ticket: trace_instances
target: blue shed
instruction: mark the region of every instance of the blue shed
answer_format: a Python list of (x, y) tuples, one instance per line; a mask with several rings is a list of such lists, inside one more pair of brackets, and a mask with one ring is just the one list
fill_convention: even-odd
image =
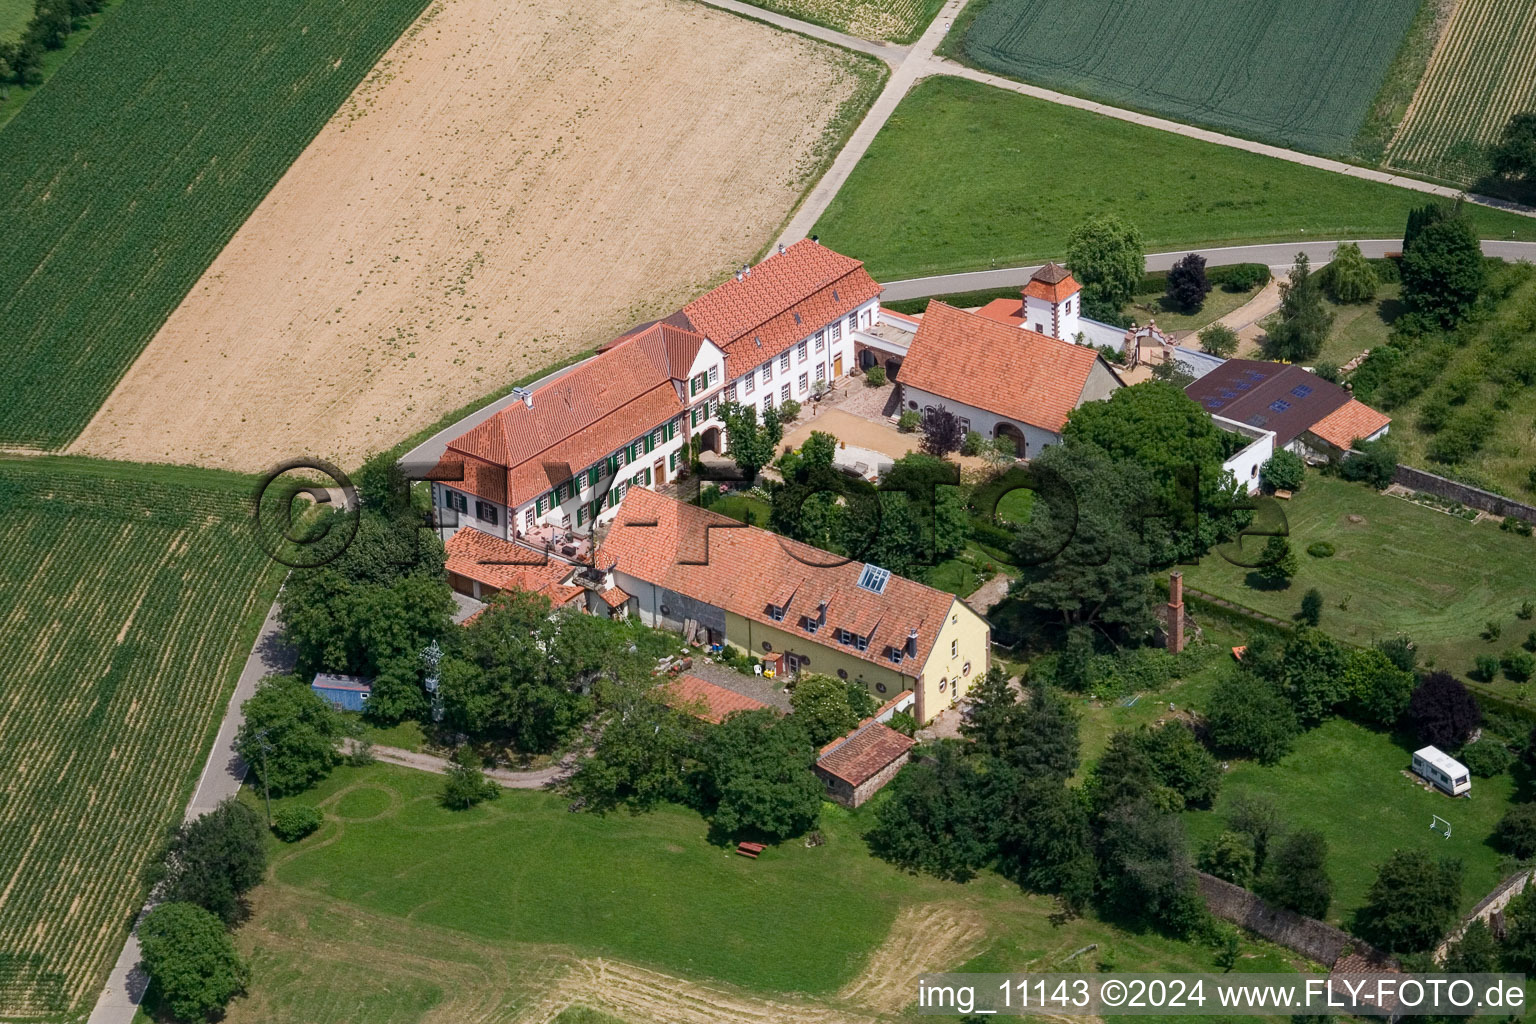
[(359, 676), (341, 675), (322, 673), (316, 675), (311, 685), (312, 690), (328, 701), (339, 710), (359, 712), (363, 710), (364, 704), (371, 692), (371, 680)]

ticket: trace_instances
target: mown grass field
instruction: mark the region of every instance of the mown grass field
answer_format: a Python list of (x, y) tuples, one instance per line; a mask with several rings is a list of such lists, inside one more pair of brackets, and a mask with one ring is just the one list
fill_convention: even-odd
[(9, 42), (20, 38), (22, 32), (32, 16), (34, 9), (33, 0), (0, 0), (0, 42)]
[(905, 43), (918, 38), (944, 4), (944, 0), (746, 0), (756, 6), (862, 37)]
[(1089, 0), (1066, 7), (1043, 0), (988, 0), (964, 36), (960, 51), (974, 65), (1050, 88), (1290, 147), (1328, 154), (1348, 153), (1419, 5), (1419, 0), (1359, 0), (1345, 5), (1325, 0), (1263, 0), (1239, 5), (1216, 0), (1139, 0)]
[(1470, 184), (1489, 171), (1484, 148), (1495, 140), (1511, 116), (1536, 106), (1536, 5), (1529, 0), (1463, 0), (1457, 5), (1402, 120), (1386, 150), (1387, 165)]
[(252, 537), (248, 519), (249, 480), (231, 475), (63, 459), (0, 460), (0, 645), (7, 658), (0, 697), (0, 801), (7, 827), (0, 831), (0, 863), (7, 866), (0, 920), (0, 1019), (56, 1018), (89, 1010), (143, 896), (137, 876), (164, 826), (180, 818), (231, 690), (277, 587), (278, 577)]
[[(1328, 873), (1336, 888), (1328, 920), (1348, 925), (1352, 912), (1362, 905), (1378, 865), (1396, 849), (1420, 849), (1436, 857), (1456, 857), (1464, 864), (1461, 911), (1469, 910), (1515, 866), (1485, 842), (1515, 796), (1516, 782), (1508, 773), (1489, 779), (1474, 778), (1469, 798), (1453, 799), (1420, 786), (1401, 773), (1411, 764), (1411, 740), (1372, 731), (1343, 719), (1331, 719), (1300, 737), (1291, 753), (1274, 766), (1266, 767), (1253, 762), (1235, 762), (1222, 779), (1222, 789), (1212, 810), (1188, 812), (1185, 820), (1196, 845), (1209, 841), (1226, 827), (1226, 818), (1234, 797), (1244, 791), (1273, 798), (1288, 828), (1322, 831), (1329, 843)], [(1448, 839), (1428, 827), (1434, 814), (1451, 821), (1453, 835)]]
[[(815, 228), (824, 244), (864, 260), (877, 281), (1061, 259), (1069, 232), (1090, 216), (1111, 212), (1139, 226), (1148, 252), (1200, 246), (1322, 238), (1389, 237), (1402, 232), (1408, 210), (1423, 203), (1422, 194), (1194, 140), (951, 77), (925, 79), (905, 97)], [(1536, 220), (1478, 206), (1469, 211), (1476, 229), (1484, 236), (1536, 240)], [(1122, 154), (1136, 154), (1130, 167)]]
[[(1471, 669), (1476, 654), (1499, 653), (1519, 643), (1533, 625), (1515, 617), (1523, 599), (1536, 600), (1536, 540), (1500, 530), (1493, 523), (1474, 524), (1440, 511), (1310, 471), (1296, 497), (1282, 504), (1300, 568), (1286, 589), (1265, 589), (1247, 568), (1236, 567), (1214, 552), (1184, 571), (1187, 585), (1285, 620), (1296, 614), (1305, 590), (1316, 586), (1326, 598), (1321, 627), (1351, 643), (1364, 645), (1403, 632), (1418, 644), (1422, 660), (1460, 675)], [(1320, 540), (1334, 544), (1335, 556), (1319, 558), (1304, 553), (1306, 546)], [(1500, 622), (1503, 635), (1499, 643), (1484, 642), (1479, 635), (1488, 620)]]
[(279, 9), (227, 0), (136, 0), (120, 7), (93, 33), (86, 59), (70, 60), (0, 133), (0, 224), (0, 343), (7, 355), (7, 372), (0, 380), (0, 445), (56, 449), (76, 436), (156, 330), (243, 221), (384, 51), (419, 14), (427, 0), (388, 0), (366, 4), (302, 0)]
[(1332, 328), (1317, 358), (1317, 362), (1330, 362), (1340, 366), (1366, 351), (1387, 342), (1392, 322), (1406, 310), (1401, 300), (1401, 286), (1396, 283), (1381, 284), (1373, 301), (1355, 304), (1339, 304), (1325, 297), (1326, 308), (1334, 317)]
[[(1215, 949), (1118, 929), (1090, 916), (1052, 924), (1052, 902), (1028, 896), (989, 872), (962, 886), (904, 874), (869, 855), (861, 839), (873, 808), (851, 813), (827, 804), (821, 827), (824, 846), (785, 843), (752, 862), (705, 841), (706, 827), (695, 812), (669, 806), (647, 814), (573, 815), (560, 795), (516, 790), (466, 813), (450, 812), (437, 805), (440, 777), (375, 764), (341, 769), (313, 791), (287, 799), (321, 806), (327, 817), (321, 831), (295, 846), (272, 845), (274, 868), (256, 896), (256, 915), (236, 936), (255, 958), (252, 994), (231, 1006), (229, 1024), (329, 1024), (367, 1019), (408, 1024), (432, 1015), (440, 1019), (516, 1019), (537, 1005), (552, 1016), (570, 1005), (609, 1011), (615, 996), (646, 1001), (650, 1018), (698, 1022), (699, 982), (733, 1001), (713, 1019), (744, 1020), (758, 993), (809, 1001), (820, 1019), (866, 1020), (871, 992), (836, 994), (853, 979), (876, 980), (888, 1014), (912, 999), (912, 975), (927, 969), (1007, 970), (1048, 969), (1092, 942), (1121, 969), (1214, 970)], [(962, 938), (912, 944), (900, 959), (877, 954), (886, 943), (921, 938), (912, 929), (936, 913), (958, 923)], [(1252, 970), (1294, 970), (1290, 957), (1267, 944), (1243, 941)], [(569, 965), (607, 957), (607, 974)], [(825, 1019), (823, 1006), (854, 1011)]]

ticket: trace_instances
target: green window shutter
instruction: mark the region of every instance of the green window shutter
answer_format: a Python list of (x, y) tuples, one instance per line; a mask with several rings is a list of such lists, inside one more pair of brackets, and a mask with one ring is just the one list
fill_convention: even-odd
[(643, 450), (647, 454), (654, 450), (654, 434), (647, 434), (643, 440)]
[(669, 470), (676, 471), (678, 452), (674, 450), (669, 454)]
[(652, 484), (652, 468), (647, 468), (644, 473), (645, 483), (648, 486)]
[(667, 422), (665, 430), (665, 435), (666, 440), (670, 440), (674, 438), (676, 433), (677, 425), (675, 420)]
[(585, 521), (587, 510), (585, 505), (584, 505), (577, 508), (576, 523), (578, 526), (583, 525)]
[(540, 495), (536, 501), (536, 515), (541, 516), (546, 512), (546, 498), (544, 495)]

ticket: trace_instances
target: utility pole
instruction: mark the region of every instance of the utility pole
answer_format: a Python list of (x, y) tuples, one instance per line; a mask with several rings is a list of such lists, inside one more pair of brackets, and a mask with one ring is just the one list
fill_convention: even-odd
[(263, 779), (267, 824), (270, 829), (272, 825), (272, 816), (270, 798), (270, 788), (267, 753), (272, 749), (267, 739), (268, 731), (264, 729), (255, 734), (255, 738), (260, 745), (263, 763)]

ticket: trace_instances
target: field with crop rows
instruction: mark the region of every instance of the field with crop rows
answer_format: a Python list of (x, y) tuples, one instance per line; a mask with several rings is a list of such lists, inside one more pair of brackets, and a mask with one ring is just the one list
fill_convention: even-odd
[(754, 5), (867, 38), (908, 42), (920, 35), (943, 4), (944, 0), (746, 0)]
[(1536, 0), (1461, 0), (1437, 47), (1424, 76), (1386, 154), (1386, 164), (1471, 184), (1485, 168), (1484, 147), (1495, 140), (1512, 114), (1536, 107)]
[(1088, 0), (1067, 6), (1043, 0), (989, 0), (962, 40), (964, 58), (983, 68), (1070, 93), (1313, 152), (1348, 152), (1419, 4), (1419, 0), (1254, 0), (1248, 4), (1221, 0)]
[(136, 0), (115, 13), (91, 38), (88, 59), (70, 60), (0, 133), (0, 303), (0, 346), (7, 354), (6, 374), (0, 376), (0, 446), (57, 448), (80, 431), (142, 348), (243, 221), (384, 52), (418, 15), (427, 0), (375, 0), (370, 3), (300, 0), (275, 6), (227, 0)]
[(0, 460), (0, 647), (6, 661), (0, 695), (0, 988), (0, 1019), (53, 1019), (90, 1009), (141, 899), (138, 874), (165, 826), (179, 819), (239, 670), (275, 592), (277, 578), (248, 525), (248, 481), (230, 475), (93, 463), (74, 459)]

